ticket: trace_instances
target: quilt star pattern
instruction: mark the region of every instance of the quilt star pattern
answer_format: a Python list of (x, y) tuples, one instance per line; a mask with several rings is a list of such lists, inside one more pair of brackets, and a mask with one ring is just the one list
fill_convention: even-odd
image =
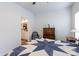
[(77, 44), (69, 43), (71, 42), (66, 42), (58, 40), (44, 39), (38, 39), (34, 40), (30, 41), (32, 42), (28, 42), (28, 45), (25, 45), (19, 46), (11, 50), (6, 56), (78, 56), (79, 54), (79, 46)]

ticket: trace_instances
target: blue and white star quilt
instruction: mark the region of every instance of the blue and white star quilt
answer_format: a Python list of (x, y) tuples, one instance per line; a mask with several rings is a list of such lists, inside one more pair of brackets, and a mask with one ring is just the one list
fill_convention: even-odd
[(76, 44), (75, 44), (68, 42), (58, 40), (46, 39), (42, 39), (44, 38), (40, 39), (33, 40), (30, 42), (28, 42), (28, 45), (23, 45), (15, 48), (9, 52), (7, 56), (78, 56), (79, 54), (79, 46)]

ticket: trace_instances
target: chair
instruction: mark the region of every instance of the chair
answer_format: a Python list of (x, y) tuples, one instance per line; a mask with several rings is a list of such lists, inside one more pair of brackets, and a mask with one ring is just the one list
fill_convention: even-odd
[(38, 38), (40, 38), (38, 32), (34, 31), (32, 34), (31, 38), (32, 40)]

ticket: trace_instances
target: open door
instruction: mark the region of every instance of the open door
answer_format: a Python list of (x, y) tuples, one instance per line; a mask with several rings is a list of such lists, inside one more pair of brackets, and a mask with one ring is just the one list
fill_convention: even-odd
[(21, 45), (26, 45), (28, 40), (28, 21), (26, 17), (21, 17)]

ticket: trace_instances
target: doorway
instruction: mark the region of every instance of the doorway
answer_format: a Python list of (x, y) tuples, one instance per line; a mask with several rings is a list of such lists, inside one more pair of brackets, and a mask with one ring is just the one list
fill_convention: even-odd
[(21, 45), (26, 45), (28, 41), (28, 21), (26, 17), (21, 17)]

